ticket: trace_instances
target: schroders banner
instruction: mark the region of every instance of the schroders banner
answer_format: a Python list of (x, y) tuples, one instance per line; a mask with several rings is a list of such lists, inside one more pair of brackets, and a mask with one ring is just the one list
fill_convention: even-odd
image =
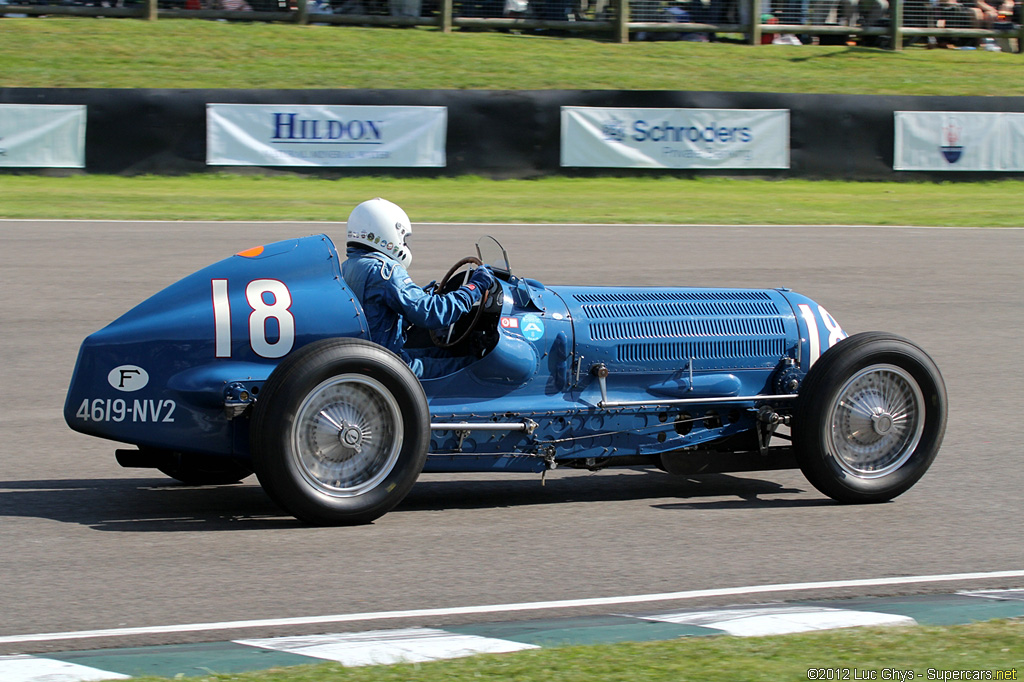
[(0, 104), (0, 167), (41, 168), (85, 168), (86, 105), (48, 105)]
[(1000, 112), (977, 112), (895, 111), (894, 170), (901, 171), (1024, 171), (1024, 113)]
[(661, 168), (694, 169), (789, 169), (790, 122), (788, 110), (629, 108), (561, 107), (561, 167)]
[(443, 107), (419, 106), (263, 105), (207, 104), (207, 164), (235, 166), (372, 167), (444, 167), (446, 163), (447, 108)]

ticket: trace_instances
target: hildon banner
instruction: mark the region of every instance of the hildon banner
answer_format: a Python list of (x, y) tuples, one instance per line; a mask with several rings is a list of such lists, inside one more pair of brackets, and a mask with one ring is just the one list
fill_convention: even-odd
[(690, 169), (789, 169), (790, 118), (788, 110), (629, 108), (561, 107), (561, 167), (661, 168)]
[(0, 167), (17, 168), (85, 168), (86, 105), (52, 105), (0, 104)]
[(446, 161), (447, 107), (425, 106), (293, 105), (219, 104), (207, 104), (207, 165), (232, 166), (374, 167), (445, 167)]
[(894, 170), (915, 171), (1024, 171), (1024, 113), (1001, 112), (911, 111), (895, 111)]

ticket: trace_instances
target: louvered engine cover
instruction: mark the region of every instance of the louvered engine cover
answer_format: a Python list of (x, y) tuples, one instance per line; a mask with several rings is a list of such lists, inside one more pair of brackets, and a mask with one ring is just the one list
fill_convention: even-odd
[(600, 362), (617, 371), (650, 372), (681, 370), (692, 360), (695, 370), (754, 369), (775, 367), (787, 352), (787, 326), (795, 331), (792, 308), (778, 290), (615, 288), (585, 287), (565, 288), (554, 288), (572, 314), (577, 353), (585, 357), (585, 366)]

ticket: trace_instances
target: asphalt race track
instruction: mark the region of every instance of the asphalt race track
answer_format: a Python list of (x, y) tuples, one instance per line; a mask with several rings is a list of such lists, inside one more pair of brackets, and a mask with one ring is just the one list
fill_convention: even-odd
[[(400, 507), (368, 527), (308, 528), (281, 513), (250, 477), (242, 485), (191, 489), (150, 471), (121, 469), (113, 459), (114, 444), (73, 433), (62, 421), (64, 396), (81, 339), (185, 274), (251, 246), (323, 230), (342, 243), (344, 225), (4, 221), (0, 223), (0, 278), (5, 303), (0, 329), (0, 635), (589, 598), (765, 584), (1024, 569), (1024, 468), (1020, 378), (1024, 373), (1024, 230), (845, 227), (417, 226), (412, 275), (421, 284), (438, 277), (485, 233), (495, 234), (508, 248), (514, 270), (549, 284), (788, 286), (821, 302), (848, 332), (882, 329), (906, 336), (927, 348), (945, 374), (951, 411), (944, 445), (933, 468), (915, 488), (889, 504), (837, 506), (813, 489), (797, 471), (682, 478), (655, 471), (553, 472), (542, 487), (539, 475), (425, 475)], [(312, 633), (325, 628), (305, 627), (87, 640), (77, 648)], [(1024, 586), (1024, 577), (964, 585), (926, 584), (817, 593), (816, 598)], [(471, 617), (329, 625), (331, 631), (415, 625), (437, 626)], [(785, 593), (689, 602), (688, 606), (784, 599)], [(56, 644), (0, 645), (0, 653), (48, 651)]]

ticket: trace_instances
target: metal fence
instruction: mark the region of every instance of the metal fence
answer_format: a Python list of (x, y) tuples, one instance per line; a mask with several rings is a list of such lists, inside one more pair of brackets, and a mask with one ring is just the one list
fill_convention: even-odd
[(545, 32), (554, 34), (585, 33), (625, 43), (634, 40), (669, 40), (702, 41), (732, 39), (754, 44), (809, 44), (858, 45), (898, 50), (912, 44), (1020, 52), (1024, 43), (1023, 0), (938, 0), (671, 0), (0, 0), (0, 16), (86, 16), (129, 17), (153, 20), (164, 18), (192, 18), (214, 20), (394, 26), (434, 26), (445, 32), (460, 30)]

